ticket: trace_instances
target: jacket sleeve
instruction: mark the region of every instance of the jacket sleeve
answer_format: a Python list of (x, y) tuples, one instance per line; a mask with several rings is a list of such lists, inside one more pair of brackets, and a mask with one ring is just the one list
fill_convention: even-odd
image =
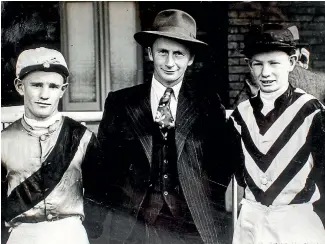
[(101, 236), (103, 232), (105, 219), (107, 218), (108, 210), (104, 202), (105, 196), (105, 187), (104, 183), (105, 171), (103, 171), (103, 154), (100, 148), (99, 143), (93, 132), (90, 141), (89, 141), (82, 165), (83, 184), (84, 190), (84, 207), (85, 219), (83, 223), (86, 229), (89, 238), (93, 238), (95, 239)]
[(101, 189), (103, 186), (102, 177), (103, 179), (102, 171), (103, 165), (103, 155), (96, 137), (92, 132), (91, 138), (88, 144), (84, 158), (81, 166), (82, 172), (83, 183), (84, 193), (84, 197), (87, 198), (94, 200), (92, 201), (102, 202)]
[(231, 165), (232, 173), (233, 174), (235, 175), (237, 182), (240, 186), (245, 187), (244, 174), (244, 157), (242, 149), (241, 140), (241, 136), (237, 129), (236, 129), (234, 124), (236, 123), (233, 114), (237, 113), (238, 111), (236, 108), (233, 113), (230, 117), (227, 122), (227, 130), (228, 148), (230, 148), (231, 152), (230, 154), (229, 152), (229, 160)]
[(101, 120), (98, 131), (98, 139), (100, 147), (103, 153), (103, 163), (102, 172), (105, 174), (104, 179), (104, 187), (101, 191), (105, 193), (105, 203), (110, 206), (115, 202), (118, 202), (118, 196), (120, 193), (119, 189), (116, 188), (116, 183), (123, 175), (121, 163), (124, 163), (121, 159), (122, 148), (123, 140), (120, 127), (121, 125), (121, 117), (120, 113), (122, 104), (118, 100), (114, 92), (110, 92), (107, 98), (105, 103), (105, 107), (102, 120)]
[(322, 221), (325, 227), (325, 110), (323, 109), (322, 111), (315, 115), (311, 127), (310, 131), (312, 138), (312, 154), (314, 161), (314, 165), (312, 171), (311, 177), (315, 182), (320, 192), (320, 199), (314, 203), (314, 211), (318, 214)]
[(204, 140), (205, 148), (204, 155), (205, 167), (207, 170), (207, 174), (209, 179), (209, 183), (213, 201), (220, 204), (222, 208), (224, 207), (225, 195), (226, 190), (229, 183), (232, 175), (234, 171), (232, 154), (233, 150), (231, 140), (227, 128), (228, 126), (226, 118), (226, 114), (224, 106), (222, 105), (218, 96), (210, 96), (211, 106), (211, 110), (208, 114), (208, 117), (203, 129), (207, 135)]

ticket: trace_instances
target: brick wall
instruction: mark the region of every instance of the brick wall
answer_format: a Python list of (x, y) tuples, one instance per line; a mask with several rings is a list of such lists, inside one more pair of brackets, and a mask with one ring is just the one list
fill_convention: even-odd
[(310, 69), (316, 71), (320, 71), (325, 73), (325, 2), (316, 2), (234, 2), (229, 4), (228, 13), (229, 22), (228, 31), (228, 40), (229, 88), (230, 106), (233, 107), (237, 104), (240, 93), (244, 86), (244, 80), (249, 71), (243, 57), (240, 52), (244, 46), (243, 42), (245, 33), (247, 32), (250, 24), (258, 24), (271, 22), (274, 23), (283, 23), (294, 24), (298, 27), (300, 36), (300, 42), (309, 44), (308, 48), (311, 53), (310, 62)]

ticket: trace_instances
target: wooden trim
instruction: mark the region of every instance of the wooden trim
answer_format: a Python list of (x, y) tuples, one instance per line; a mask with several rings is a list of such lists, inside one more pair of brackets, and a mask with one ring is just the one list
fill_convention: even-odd
[[(141, 84), (144, 82), (143, 69), (144, 71), (143, 64), (144, 66), (143, 57), (143, 47), (135, 42), (137, 46), (136, 49), (137, 47), (137, 81), (136, 79), (137, 84)], [(136, 30), (137, 32), (141, 31), (140, 13), (139, 4), (138, 2), (135, 3), (136, 13), (135, 21), (136, 25)]]
[[(60, 11), (60, 28), (61, 48), (61, 52), (65, 58), (67, 64), (69, 64), (69, 58), (68, 51), (67, 49), (69, 45), (67, 31), (68, 30), (67, 25), (68, 27), (67, 20), (67, 15), (66, 2), (61, 2), (59, 3)], [(69, 96), (67, 92), (66, 92), (60, 102), (60, 108), (61, 106), (63, 110), (66, 110), (66, 105), (69, 101)]]
[(111, 68), (110, 59), (110, 55), (109, 48), (110, 50), (109, 28), (109, 6), (108, 2), (99, 2), (99, 27), (100, 53), (99, 51), (100, 57), (100, 61), (101, 85), (102, 85), (101, 90), (101, 106), (102, 110), (103, 110), (107, 94), (111, 91), (111, 81), (110, 66)]
[[(23, 116), (24, 112), (24, 106), (13, 106), (11, 107), (2, 107), (1, 110), (1, 123), (5, 123), (5, 125), (7, 125), (6, 123), (11, 123), (19, 119)], [(87, 112), (84, 111), (80, 112), (60, 112), (65, 116), (67, 116), (72, 118), (76, 120), (76, 121), (89, 122), (99, 122), (101, 121), (103, 112), (99, 111), (100, 112)]]
[(100, 37), (99, 35), (100, 31), (99, 26), (100, 28), (100, 21), (99, 6), (100, 2), (93, 2), (93, 6), (94, 24), (94, 32), (95, 52), (95, 72), (96, 92), (96, 102), (97, 108), (96, 110), (100, 111), (101, 109), (101, 94), (100, 92), (101, 88), (101, 84), (100, 65), (101, 56), (100, 53)]

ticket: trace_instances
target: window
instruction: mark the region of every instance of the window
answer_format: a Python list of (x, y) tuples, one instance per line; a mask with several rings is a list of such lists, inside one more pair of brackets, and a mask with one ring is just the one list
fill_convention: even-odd
[(132, 86), (142, 82), (142, 48), (134, 41), (133, 36), (140, 28), (137, 13), (137, 4), (134, 2), (61, 2), (61, 37), (62, 51), (67, 60), (71, 74), (69, 82), (69, 88), (63, 99), (63, 111), (102, 111), (107, 93), (110, 91)]

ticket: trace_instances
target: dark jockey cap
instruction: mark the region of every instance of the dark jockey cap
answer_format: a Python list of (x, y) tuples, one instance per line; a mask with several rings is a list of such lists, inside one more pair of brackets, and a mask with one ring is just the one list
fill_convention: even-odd
[(298, 30), (296, 26), (286, 27), (279, 24), (263, 24), (261, 25), (252, 26), (250, 30), (245, 37), (244, 42), (244, 48), (241, 53), (242, 53), (247, 57), (251, 57), (256, 54), (271, 51), (284, 51), (289, 55), (293, 54), (297, 46), (297, 42), (299, 39), (299, 34)]

